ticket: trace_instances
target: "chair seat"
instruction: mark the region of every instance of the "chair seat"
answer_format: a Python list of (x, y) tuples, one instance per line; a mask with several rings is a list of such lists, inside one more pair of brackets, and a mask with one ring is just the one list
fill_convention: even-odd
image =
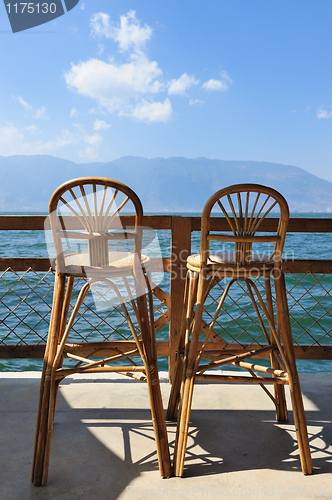
[[(208, 265), (211, 269), (215, 269), (226, 266), (240, 266), (237, 264), (235, 264), (235, 253), (230, 251), (217, 251), (209, 254)], [(250, 264), (242, 267), (249, 268), (253, 266), (257, 266), (262, 265), (272, 267), (274, 262), (270, 257), (263, 254), (252, 254)], [(192, 254), (187, 259), (187, 263), (190, 268), (197, 268), (199, 271), (201, 262), (200, 254)]]
[[(109, 265), (100, 267), (91, 266), (88, 252), (77, 253), (65, 255), (65, 273), (72, 275), (83, 275), (87, 274), (93, 276), (98, 275), (102, 272), (103, 276), (110, 274), (119, 273), (120, 275), (125, 274), (131, 274), (132, 272), (134, 261), (134, 253), (118, 251), (109, 251)], [(141, 254), (141, 262), (142, 268), (147, 269), (150, 265), (150, 259), (148, 256)]]

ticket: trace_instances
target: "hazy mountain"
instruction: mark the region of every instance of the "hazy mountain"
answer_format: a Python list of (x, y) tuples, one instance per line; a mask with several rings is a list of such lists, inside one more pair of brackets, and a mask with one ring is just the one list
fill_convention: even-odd
[(232, 184), (249, 182), (267, 185), (275, 188), (285, 196), (292, 211), (332, 211), (332, 183), (317, 177), (298, 167), (265, 162), (212, 160), (205, 158), (188, 159), (180, 157), (147, 159), (140, 157), (123, 157), (108, 163), (101, 162), (77, 164), (73, 162), (46, 155), (26, 156), (0, 157), (0, 210), (9, 212), (20, 211), (47, 211), (48, 202), (53, 191), (62, 183), (73, 178), (92, 175), (113, 178), (129, 185), (140, 197), (146, 212), (175, 211), (201, 211), (205, 202), (212, 193), (221, 188)]

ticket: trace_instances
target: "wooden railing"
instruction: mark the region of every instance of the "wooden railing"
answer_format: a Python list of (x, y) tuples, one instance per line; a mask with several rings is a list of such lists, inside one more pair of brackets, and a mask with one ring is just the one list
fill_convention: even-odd
[[(144, 225), (157, 231), (170, 230), (171, 234), (171, 244), (170, 255), (163, 257), (163, 267), (165, 272), (171, 273), (169, 296), (165, 290), (157, 288), (155, 294), (158, 300), (163, 303), (166, 309), (156, 321), (156, 329), (163, 327), (169, 320), (169, 341), (158, 340), (158, 356), (169, 356), (170, 371), (174, 365), (176, 344), (180, 333), (180, 327), (186, 270), (186, 258), (191, 253), (192, 231), (200, 231), (200, 217), (161, 215), (146, 215), (144, 219)], [(324, 335), (310, 344), (295, 342), (295, 354), (298, 359), (332, 359), (332, 325), (331, 306), (326, 307), (324, 317)], [(332, 260), (305, 260), (293, 259), (283, 261), (283, 269), (285, 273), (295, 275), (311, 275), (328, 277), (328, 286), (324, 285), (324, 297), (331, 302), (332, 280), (331, 276), (332, 266)], [(1, 333), (1, 323), (5, 313), (7, 319), (11, 313), (3, 303), (0, 295), (0, 305), (2, 309), (6, 308), (6, 312), (0, 314), (0, 358), (30, 358), (43, 357), (44, 342), (30, 343), (25, 335), (24, 342), (18, 339), (17, 343), (3, 341), (3, 337)], [(36, 273), (46, 273), (50, 271), (50, 262), (48, 258), (42, 257), (26, 257), (0, 257), (0, 281), (3, 282), (4, 276), (11, 272), (16, 274), (17, 279), (21, 279), (21, 274), (31, 270)], [(18, 216), (0, 216), (0, 231), (7, 231), (44, 230), (45, 216), (28, 215)], [(291, 218), (288, 227), (288, 233), (332, 233), (332, 218)], [(263, 221), (260, 228), (262, 232), (276, 231), (277, 219), (270, 218)], [(227, 230), (224, 219), (216, 217), (213, 221), (212, 230), (221, 229)], [(133, 225), (133, 217), (128, 215), (124, 219), (124, 225)], [(310, 297), (315, 300), (314, 296), (309, 292)]]

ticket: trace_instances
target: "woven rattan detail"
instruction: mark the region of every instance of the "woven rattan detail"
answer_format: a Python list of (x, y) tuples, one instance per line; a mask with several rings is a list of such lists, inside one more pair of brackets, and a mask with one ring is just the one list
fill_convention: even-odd
[[(208, 265), (219, 265), (217, 264), (225, 265), (223, 264), (230, 265), (235, 265), (235, 253), (229, 251), (227, 252), (221, 251), (217, 252), (209, 253)], [(251, 254), (251, 264), (273, 263), (273, 261), (267, 256), (263, 254)], [(200, 266), (201, 261), (200, 254), (194, 254), (189, 256), (187, 260), (188, 264), (195, 266)]]

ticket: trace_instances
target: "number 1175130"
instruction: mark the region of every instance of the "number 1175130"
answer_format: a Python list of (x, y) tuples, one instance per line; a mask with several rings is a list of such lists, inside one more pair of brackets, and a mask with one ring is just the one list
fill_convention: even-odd
[(17, 3), (13, 4), (9, 3), (5, 5), (8, 11), (8, 14), (27, 14), (25, 13), (34, 14), (47, 14), (49, 13), (54, 14), (56, 11), (56, 3), (36, 3), (32, 2), (26, 3), (20, 2), (22, 3)]

